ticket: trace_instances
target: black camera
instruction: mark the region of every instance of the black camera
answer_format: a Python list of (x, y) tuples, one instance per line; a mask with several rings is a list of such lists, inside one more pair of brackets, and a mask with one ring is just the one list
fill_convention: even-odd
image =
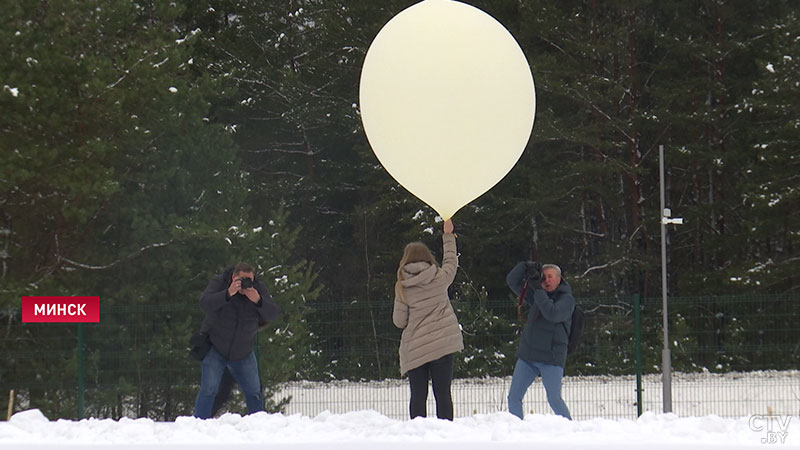
[(526, 277), (533, 280), (541, 280), (542, 276), (542, 263), (535, 261), (526, 261), (525, 265), (526, 273)]
[(240, 279), (241, 283), (241, 289), (245, 289), (252, 288), (253, 286), (253, 280), (250, 278), (246, 278), (246, 277)]

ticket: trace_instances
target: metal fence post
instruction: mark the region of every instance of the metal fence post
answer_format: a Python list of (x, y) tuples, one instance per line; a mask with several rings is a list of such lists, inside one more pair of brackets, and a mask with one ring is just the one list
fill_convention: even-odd
[(643, 395), (642, 380), (643, 365), (642, 360), (642, 343), (641, 320), (641, 299), (639, 294), (634, 294), (634, 300), (635, 348), (635, 360), (636, 382), (636, 394), (637, 416), (641, 416), (643, 412), (642, 399)]
[(85, 372), (84, 365), (84, 323), (77, 323), (77, 382), (78, 386), (77, 415), (79, 420), (84, 418), (84, 403), (85, 395), (84, 372)]

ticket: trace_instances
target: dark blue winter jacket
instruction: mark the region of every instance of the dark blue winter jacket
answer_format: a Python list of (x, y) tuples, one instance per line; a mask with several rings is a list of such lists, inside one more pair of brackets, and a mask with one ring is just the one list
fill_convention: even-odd
[(232, 280), (233, 266), (221, 274), (215, 276), (209, 283), (202, 295), (200, 301), (200, 306), (206, 315), (202, 328), (208, 331), (210, 340), (215, 349), (226, 359), (230, 361), (238, 361), (245, 357), (253, 350), (256, 336), (259, 327), (280, 316), (280, 307), (272, 298), (264, 284), (256, 277), (254, 281), (254, 287), (262, 297), (258, 303), (251, 302), (246, 296), (237, 293), (231, 297), (227, 297), (227, 290)]
[[(529, 282), (525, 297), (526, 303), (530, 306), (526, 323), (523, 330), (517, 357), (530, 362), (536, 362), (564, 367), (566, 360), (568, 336), (567, 331), (571, 326), (571, 318), (575, 303), (570, 286), (563, 278), (560, 284), (553, 292), (547, 292), (540, 286)], [(520, 262), (508, 273), (506, 281), (508, 285), (515, 294), (519, 297), (526, 275), (524, 262)]]

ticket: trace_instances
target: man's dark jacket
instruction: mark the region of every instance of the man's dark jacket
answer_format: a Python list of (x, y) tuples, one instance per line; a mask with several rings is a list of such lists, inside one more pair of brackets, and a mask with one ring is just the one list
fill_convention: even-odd
[[(564, 367), (566, 361), (568, 336), (567, 331), (571, 326), (571, 319), (575, 304), (570, 285), (563, 279), (560, 284), (553, 292), (547, 292), (537, 283), (529, 282), (524, 301), (530, 306), (526, 323), (523, 330), (517, 357), (530, 362), (536, 362)], [(521, 262), (512, 269), (507, 276), (507, 284), (515, 294), (519, 297), (526, 276), (525, 269), (525, 263)]]
[(244, 295), (238, 293), (228, 298), (227, 290), (232, 281), (233, 267), (229, 267), (223, 274), (215, 276), (209, 283), (202, 295), (200, 301), (200, 306), (206, 315), (202, 328), (208, 330), (210, 340), (215, 349), (228, 361), (238, 361), (247, 356), (254, 348), (256, 334), (260, 326), (279, 317), (281, 313), (279, 305), (273, 300), (265, 285), (256, 277), (253, 284), (261, 298), (258, 303), (253, 303)]

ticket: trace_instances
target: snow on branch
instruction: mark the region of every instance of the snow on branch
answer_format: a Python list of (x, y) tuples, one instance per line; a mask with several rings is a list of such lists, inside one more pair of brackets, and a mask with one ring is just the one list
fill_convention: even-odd
[(585, 276), (591, 272), (591, 271), (603, 269), (613, 266), (620, 263), (624, 261), (624, 259), (618, 259), (618, 260), (605, 264), (588, 268), (581, 276), (581, 277)]
[(174, 242), (171, 239), (170, 241), (161, 243), (153, 243), (145, 246), (123, 258), (117, 260), (109, 264), (103, 265), (94, 265), (77, 262), (65, 257), (61, 255), (58, 255), (59, 260), (75, 267), (91, 270), (106, 270), (124, 261), (132, 259), (148, 250), (155, 248), (164, 247)]

